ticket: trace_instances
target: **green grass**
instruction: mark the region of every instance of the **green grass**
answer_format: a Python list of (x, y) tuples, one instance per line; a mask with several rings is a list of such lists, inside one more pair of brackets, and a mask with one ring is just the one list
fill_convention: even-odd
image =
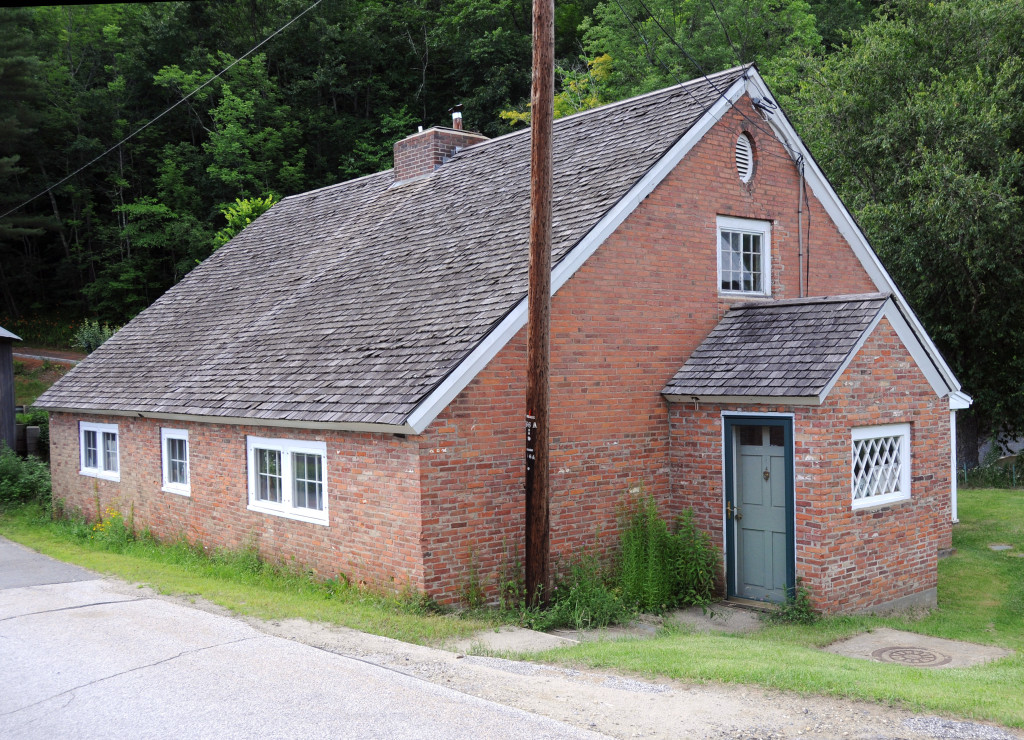
[[(987, 549), (989, 544), (1002, 541), (1024, 552), (1024, 492), (1003, 490), (963, 490), (960, 497), (960, 523), (953, 532), (957, 553), (939, 565), (939, 608), (922, 618), (832, 617), (811, 625), (771, 625), (750, 635), (695, 634), (674, 628), (653, 639), (596, 642), (544, 653), (542, 660), (690, 681), (753, 684), (797, 692), (867, 700), (1024, 727), (1024, 560)], [(484, 613), (481, 619), (439, 613), (416, 599), (387, 598), (340, 582), (319, 582), (306, 573), (260, 563), (250, 551), (208, 555), (183, 543), (166, 547), (144, 537), (131, 542), (117, 526), (97, 536), (84, 522), (51, 522), (27, 506), (0, 514), (0, 534), (57, 558), (132, 581), (149, 584), (162, 593), (198, 596), (242, 614), (265, 619), (301, 618), (340, 625), (420, 644), (435, 643), (493, 627), (497, 618)], [(998, 645), (1018, 651), (1013, 657), (967, 669), (928, 670), (859, 660), (822, 652), (817, 649), (839, 639), (877, 627), (888, 627), (948, 638)]]
[(14, 360), (14, 380), (16, 405), (31, 406), (37, 398), (69, 369), (64, 366), (56, 363), (44, 362), (40, 366), (31, 368), (27, 366), (26, 362)]
[(383, 595), (339, 581), (321, 581), (304, 572), (260, 562), (253, 551), (207, 553), (185, 543), (163, 546), (145, 535), (133, 540), (123, 536), (123, 526), (98, 534), (84, 522), (52, 522), (38, 508), (26, 506), (0, 513), (0, 534), (54, 558), (131, 581), (147, 584), (163, 594), (197, 596), (241, 614), (269, 620), (296, 618), (339, 625), (418, 644), (428, 644), (466, 636), (494, 625), (490, 622), (441, 613), (436, 607), (412, 595), (404, 598)]
[[(957, 553), (939, 565), (939, 608), (922, 618), (832, 617), (810, 626), (770, 626), (750, 635), (713, 635), (669, 630), (655, 639), (595, 642), (542, 654), (545, 660), (576, 665), (629, 671), (648, 676), (663, 676), (686, 681), (754, 684), (773, 688), (888, 703), (920, 711), (942, 712), (1024, 728), (1024, 560), (988, 550), (988, 544), (998, 542), (1014, 545), (1017, 552), (1024, 552), (1024, 492), (1001, 490), (973, 490), (960, 492), (960, 523), (953, 532)], [(817, 649), (834, 641), (876, 627), (891, 627), (940, 637), (1002, 646), (1018, 651), (1011, 658), (966, 669), (933, 670), (869, 662), (822, 652)]]

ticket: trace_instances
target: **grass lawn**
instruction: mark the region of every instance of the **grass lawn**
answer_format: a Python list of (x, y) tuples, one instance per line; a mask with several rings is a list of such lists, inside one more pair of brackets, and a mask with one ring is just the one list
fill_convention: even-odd
[(31, 406), (40, 395), (69, 370), (68, 366), (58, 363), (32, 359), (15, 359), (14, 364), (14, 376), (16, 405)]
[(309, 574), (263, 564), (253, 551), (207, 553), (186, 544), (162, 545), (144, 537), (133, 541), (125, 536), (125, 527), (119, 520), (102, 533), (81, 522), (51, 522), (40, 509), (28, 506), (0, 513), (0, 534), (52, 557), (133, 582), (145, 583), (163, 594), (197, 596), (241, 614), (264, 619), (300, 618), (348, 627), (417, 644), (426, 644), (469, 635), (494, 625), (490, 622), (439, 613), (436, 607), (412, 595), (407, 598), (383, 597), (339, 581), (319, 582)]
[[(1024, 728), (1024, 559), (989, 550), (988, 543), (1007, 543), (1024, 553), (1024, 491), (963, 490), (960, 497), (960, 523), (954, 530), (955, 555), (939, 563), (939, 608), (922, 618), (833, 617), (809, 626), (770, 626), (749, 635), (709, 635), (670, 630), (655, 638), (589, 643), (542, 654), (541, 660), (675, 678), (693, 682), (721, 681), (890, 703), (914, 709), (988, 720)], [(318, 583), (307, 575), (261, 564), (252, 552), (220, 553), (211, 557), (187, 545), (161, 546), (145, 539), (125, 543), (123, 524), (95, 534), (86, 524), (48, 522), (34, 509), (23, 508), (0, 514), (0, 534), (62, 560), (152, 586), (163, 593), (196, 595), (243, 614), (267, 619), (302, 618), (342, 625), (411, 642), (431, 643), (493, 627), (498, 617), (479, 619), (440, 614), (416, 599), (383, 598), (338, 582)], [(818, 648), (852, 634), (883, 626), (948, 638), (999, 645), (1018, 651), (1010, 658), (974, 668), (935, 670), (869, 662), (822, 652)]]
[[(771, 626), (749, 635), (717, 635), (669, 631), (654, 639), (595, 642), (544, 653), (544, 660), (581, 666), (626, 670), (649, 676), (664, 676), (692, 682), (721, 681), (890, 703), (917, 710), (938, 711), (1024, 728), (1024, 559), (987, 549), (990, 543), (1013, 544), (1017, 553), (1024, 552), (1024, 490), (961, 490), (959, 508), (961, 523), (954, 528), (955, 555), (939, 562), (939, 608), (922, 618), (832, 617), (810, 626)], [(998, 645), (1016, 650), (1016, 655), (990, 664), (964, 669), (935, 670), (869, 662), (822, 652), (815, 648), (875, 627), (887, 627), (947, 638)]]

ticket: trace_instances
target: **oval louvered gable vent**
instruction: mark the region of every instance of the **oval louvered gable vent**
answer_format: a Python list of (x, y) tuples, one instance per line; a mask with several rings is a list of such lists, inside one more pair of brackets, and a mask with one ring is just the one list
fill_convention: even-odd
[(736, 164), (738, 173), (742, 182), (749, 182), (752, 176), (754, 167), (753, 156), (753, 149), (751, 141), (747, 134), (741, 133), (738, 137), (736, 143)]

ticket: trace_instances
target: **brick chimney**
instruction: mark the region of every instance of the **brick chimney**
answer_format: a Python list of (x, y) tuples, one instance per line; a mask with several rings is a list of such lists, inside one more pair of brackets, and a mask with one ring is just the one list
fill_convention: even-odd
[(394, 148), (394, 174), (396, 184), (431, 174), (459, 150), (487, 140), (485, 135), (461, 130), (461, 111), (454, 128), (436, 127), (421, 131), (395, 143)]

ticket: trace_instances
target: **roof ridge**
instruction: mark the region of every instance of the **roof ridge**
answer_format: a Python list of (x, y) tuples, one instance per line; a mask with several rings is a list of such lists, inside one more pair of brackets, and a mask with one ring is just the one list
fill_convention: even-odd
[(278, 202), (284, 202), (302, 197), (311, 196), (324, 191), (348, 186), (358, 182), (379, 176), (393, 171), (393, 167), (357, 177), (329, 184), (310, 190), (303, 191), (285, 196)]
[[(574, 113), (555, 120), (553, 125), (557, 126), (564, 122), (627, 105), (643, 99), (668, 94), (679, 91), (691, 86), (696, 86), (700, 83), (708, 83), (713, 79), (725, 76), (738, 70), (746, 70), (754, 67), (753, 63), (743, 64), (731, 68), (655, 90)], [(492, 144), (503, 140), (528, 134), (532, 127), (528, 127), (470, 145), (459, 150), (453, 157), (458, 156), (467, 151), (486, 147)]]

